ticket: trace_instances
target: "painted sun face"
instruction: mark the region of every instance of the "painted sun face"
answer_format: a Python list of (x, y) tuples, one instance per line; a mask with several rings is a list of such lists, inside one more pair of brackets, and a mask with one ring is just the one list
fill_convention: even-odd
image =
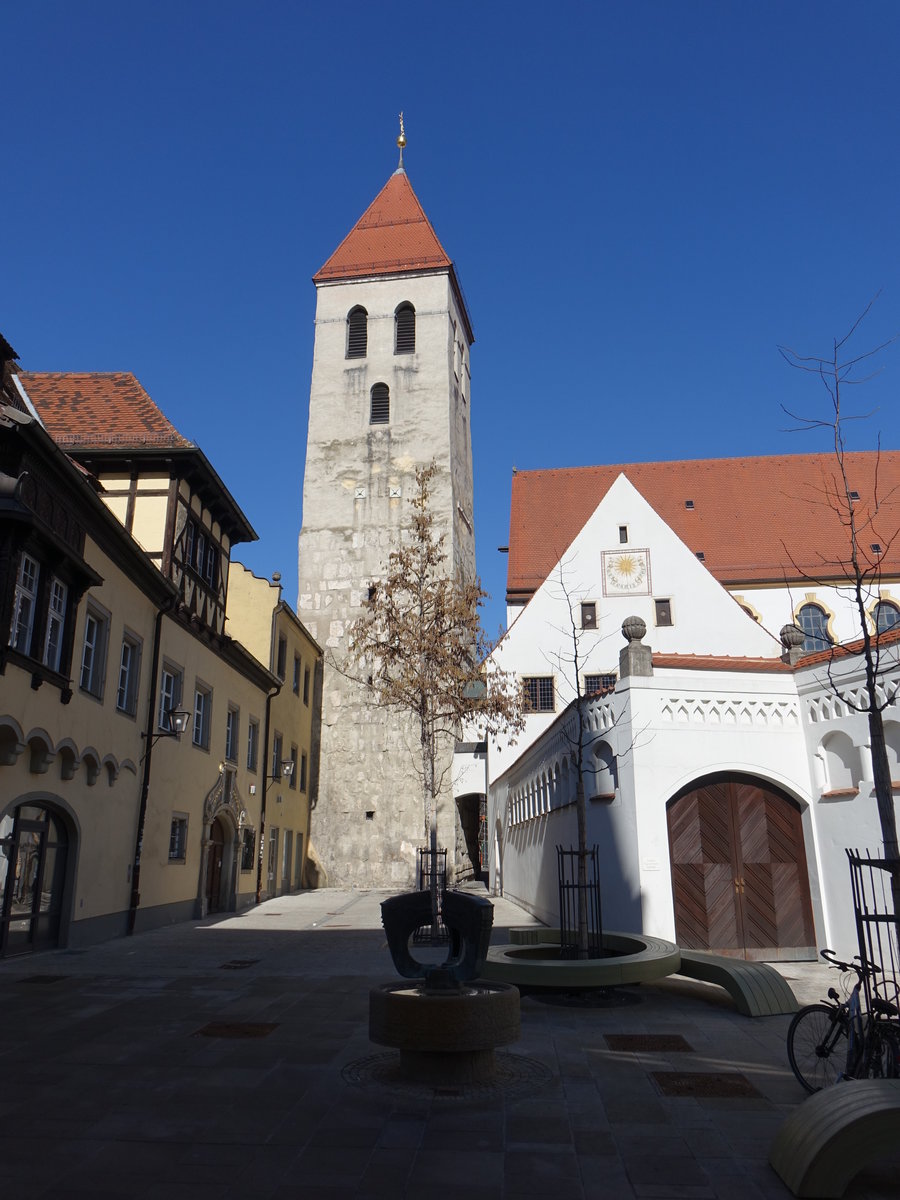
[(629, 551), (627, 552), (610, 552), (604, 554), (604, 569), (607, 594), (641, 593), (647, 590), (649, 572), (648, 551)]

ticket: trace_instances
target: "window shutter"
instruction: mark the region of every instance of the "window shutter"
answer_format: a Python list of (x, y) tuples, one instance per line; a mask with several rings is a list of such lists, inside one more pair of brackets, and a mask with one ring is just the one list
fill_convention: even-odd
[(413, 353), (415, 349), (415, 310), (411, 304), (407, 303), (397, 308), (395, 315), (395, 354)]
[(347, 323), (348, 329), (346, 358), (364, 358), (367, 354), (367, 311), (361, 307), (356, 307), (348, 314)]
[(390, 418), (390, 407), (389, 390), (386, 384), (380, 383), (373, 386), (371, 393), (370, 424), (388, 423)]

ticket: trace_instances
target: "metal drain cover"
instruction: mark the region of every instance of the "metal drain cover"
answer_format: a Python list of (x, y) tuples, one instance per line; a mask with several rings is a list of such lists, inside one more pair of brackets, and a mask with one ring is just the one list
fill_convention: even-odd
[(606, 1034), (605, 1040), (610, 1050), (621, 1052), (639, 1053), (644, 1052), (693, 1052), (693, 1048), (681, 1035), (669, 1034)]
[(668, 1072), (663, 1071), (649, 1073), (663, 1095), (671, 1097), (718, 1098), (752, 1097), (761, 1099), (761, 1094), (745, 1076), (736, 1072), (707, 1073), (695, 1072)]
[(193, 1036), (199, 1036), (232, 1039), (245, 1039), (266, 1037), (278, 1027), (276, 1023), (219, 1022), (211, 1022), (195, 1032)]

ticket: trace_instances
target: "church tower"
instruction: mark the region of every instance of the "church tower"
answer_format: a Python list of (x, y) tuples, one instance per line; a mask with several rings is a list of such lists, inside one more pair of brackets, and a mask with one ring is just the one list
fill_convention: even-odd
[[(413, 767), (417, 743), (402, 716), (375, 707), (364, 687), (340, 674), (350, 624), (361, 615), (410, 516), (416, 469), (435, 461), (438, 468), (431, 495), (437, 533), (444, 533), (449, 566), (471, 576), (475, 573), (469, 355), (473, 334), (456, 272), (416, 197), (402, 163), (403, 137), (401, 121), (400, 166), (314, 278), (317, 302), (299, 559), (299, 613), (325, 652), (319, 794), (312, 816), (312, 842), (332, 886), (407, 887), (413, 882), (416, 848), (424, 844), (422, 784)], [(438, 810), (438, 841), (448, 848), (448, 874), (453, 870), (458, 826), (449, 785)]]

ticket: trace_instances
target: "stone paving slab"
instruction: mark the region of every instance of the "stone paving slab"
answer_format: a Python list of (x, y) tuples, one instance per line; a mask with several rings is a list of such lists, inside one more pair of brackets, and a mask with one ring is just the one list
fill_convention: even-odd
[[(806, 1097), (787, 1066), (785, 1039), (789, 1016), (748, 1019), (713, 985), (676, 978), (622, 989), (630, 1004), (599, 1008), (565, 1007), (523, 995), (521, 1040), (508, 1050), (543, 1064), (549, 1077), (525, 1093), (486, 1091), (456, 1096), (346, 1083), (341, 1070), (380, 1051), (368, 1041), (368, 989), (394, 977), (380, 921), (380, 893), (330, 889), (279, 898), (241, 915), (192, 922), (75, 952), (62, 951), (0, 962), (0, 1173), (5, 1194), (57, 1200), (247, 1200), (418, 1200), (435, 1192), (453, 1200), (613, 1200), (782, 1200), (790, 1194), (766, 1162), (772, 1139), (783, 1118)], [(755, 1098), (664, 1097), (652, 1073), (687, 1070), (708, 1073), (741, 1072), (759, 1093)], [(847, 1191), (848, 1200), (896, 1200), (900, 1157), (859, 1175)], [(833, 978), (820, 963), (778, 965), (803, 1003), (821, 998)], [(605, 1034), (681, 1034), (692, 1052), (612, 1051)], [(244, 1039), (197, 1035), (213, 1022), (276, 1025), (268, 1036)], [(494, 940), (508, 942), (508, 928), (532, 921), (517, 905), (496, 900)]]

